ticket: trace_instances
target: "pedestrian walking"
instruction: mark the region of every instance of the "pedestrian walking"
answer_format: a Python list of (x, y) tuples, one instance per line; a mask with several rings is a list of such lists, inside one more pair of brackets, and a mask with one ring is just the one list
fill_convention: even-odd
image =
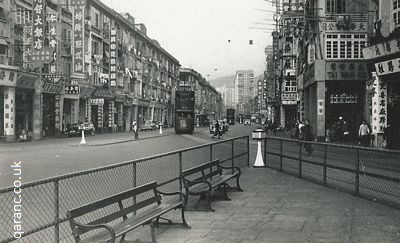
[[(314, 134), (312, 132), (312, 127), (309, 120), (307, 119), (306, 119), (303, 127), (302, 128), (303, 140), (308, 141), (313, 141), (315, 138)], [(310, 143), (306, 143), (305, 142), (304, 147), (307, 153), (307, 155), (311, 155), (313, 150), (312, 146)]]
[(139, 139), (138, 138), (138, 129), (136, 121), (133, 121), (133, 127), (132, 127), (134, 134), (135, 140)]
[(360, 126), (359, 129), (359, 144), (362, 146), (368, 147), (370, 142), (369, 135), (370, 135), (370, 131), (368, 126), (365, 120), (364, 120)]
[(220, 138), (220, 125), (217, 119), (215, 122), (214, 129), (214, 133), (212, 137), (212, 138), (217, 137), (219, 140)]

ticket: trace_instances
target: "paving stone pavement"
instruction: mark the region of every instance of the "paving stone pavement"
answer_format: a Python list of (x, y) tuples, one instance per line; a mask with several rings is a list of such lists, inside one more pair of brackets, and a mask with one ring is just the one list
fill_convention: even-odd
[[(244, 243), (293, 243), (303, 242), (320, 243), (400, 243), (400, 210), (389, 207), (328, 188), (266, 168), (249, 168), (244, 170), (241, 178), (242, 192), (229, 192), (230, 201), (213, 201), (212, 206), (216, 212), (186, 211), (185, 216), (192, 229), (185, 229), (177, 227), (156, 228), (156, 237), (159, 243), (204, 242), (211, 243), (215, 242)], [(134, 231), (127, 235), (126, 242), (151, 242), (149, 227), (143, 227), (138, 230)], [(166, 216), (171, 219), (179, 222), (181, 212), (175, 211)]]

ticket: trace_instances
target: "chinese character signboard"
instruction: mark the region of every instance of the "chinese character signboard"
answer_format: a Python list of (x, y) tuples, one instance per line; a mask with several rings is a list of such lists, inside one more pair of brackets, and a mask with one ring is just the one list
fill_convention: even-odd
[(44, 41), (44, 33), (45, 13), (45, 6), (46, 8), (45, 2), (47, 1), (39, 0), (33, 0), (33, 4), (32, 6), (33, 10), (32, 15), (33, 23), (32, 30), (33, 40), (32, 38), (33, 44), (33, 50), (37, 51), (41, 51), (43, 49)]
[(110, 86), (116, 86), (116, 46), (117, 45), (116, 38), (116, 31), (113, 27), (113, 29), (111, 29), (110, 40)]
[(381, 43), (376, 45), (363, 48), (363, 55), (366, 59), (370, 59), (382, 57), (396, 53), (400, 52), (400, 38), (397, 39)]
[(385, 126), (386, 128), (387, 122), (387, 90), (386, 83), (382, 81), (379, 77), (376, 72), (372, 73), (373, 82), (373, 86), (372, 109), (372, 132), (375, 133), (383, 133)]
[(28, 24), (23, 27), (23, 66), (26, 70), (28, 68), (30, 64), (32, 56), (32, 26)]
[(395, 59), (378, 63), (375, 64), (375, 69), (377, 73), (378, 76), (395, 73), (400, 72), (400, 58), (396, 58), (398, 59)]
[(53, 13), (49, 15), (49, 20), (48, 18), (49, 24), (49, 51), (52, 56), (51, 60), (52, 62), (49, 67), (49, 73), (54, 74), (57, 72), (57, 67), (56, 63), (57, 55), (57, 32), (58, 18), (57, 14)]
[(16, 86), (18, 75), (17, 71), (5, 69), (0, 69), (0, 85), (15, 87), (17, 87)]
[(65, 88), (65, 94), (75, 94), (75, 95), (80, 93), (79, 90), (79, 86), (77, 85), (66, 85)]
[(84, 69), (84, 25), (85, 27), (84, 20), (84, 12), (85, 6), (83, 1), (75, 0), (77, 1), (72, 1), (71, 5), (73, 5), (73, 72), (77, 74), (83, 74), (85, 70)]
[(349, 19), (344, 19), (346, 20), (328, 21), (325, 22), (321, 21), (320, 24), (320, 29), (326, 32), (335, 32), (335, 33), (339, 31), (348, 31), (360, 33), (362, 32), (365, 33), (369, 30), (367, 28), (368, 26), (367, 21), (353, 21)]
[(325, 71), (326, 69), (325, 78), (327, 80), (366, 80), (368, 79), (368, 75), (366, 63), (362, 62), (326, 62), (326, 66)]

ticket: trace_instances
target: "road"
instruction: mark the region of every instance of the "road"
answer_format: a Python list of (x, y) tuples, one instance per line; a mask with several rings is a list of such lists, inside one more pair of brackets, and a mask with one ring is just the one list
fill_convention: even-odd
[[(152, 136), (153, 138), (99, 146), (79, 146), (81, 137), (63, 138), (55, 138), (25, 143), (0, 144), (0, 188), (11, 186), (14, 180), (13, 171), (11, 167), (12, 163), (21, 161), (22, 169), (22, 182), (24, 183), (65, 174), (104, 166), (116, 163), (140, 158), (216, 141), (218, 139), (212, 139), (207, 127), (196, 128), (193, 135), (178, 135), (174, 133), (173, 129), (164, 129), (163, 136), (153, 137), (158, 135), (158, 131), (154, 131), (144, 132), (140, 134), (140, 138)], [(87, 136), (86, 140), (89, 145), (101, 144), (103, 142), (125, 141), (133, 138), (133, 133), (116, 133), (91, 136)], [(247, 135), (251, 135), (251, 131), (256, 127), (237, 125), (231, 127), (230, 131), (221, 139), (224, 139)]]

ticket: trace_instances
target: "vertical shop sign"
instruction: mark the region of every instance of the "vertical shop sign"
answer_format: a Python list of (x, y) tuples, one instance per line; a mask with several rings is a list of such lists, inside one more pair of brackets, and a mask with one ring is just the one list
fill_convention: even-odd
[(27, 69), (29, 66), (31, 61), (32, 55), (32, 25), (28, 24), (23, 27), (23, 68)]
[(116, 36), (116, 29), (112, 28), (111, 30), (110, 37), (110, 86), (114, 87), (115, 85), (116, 87), (116, 51), (117, 47)]
[(98, 118), (97, 116), (98, 123), (98, 127), (101, 128), (103, 127), (103, 104), (98, 104)]
[(49, 50), (52, 55), (51, 62), (49, 67), (50, 71), (49, 69), (50, 74), (55, 74), (57, 71), (57, 62), (56, 64), (57, 58), (57, 31), (58, 19), (58, 15), (53, 13), (49, 15)]
[(45, 13), (45, 9), (46, 7), (45, 2), (47, 1), (39, 0), (33, 0), (32, 7), (33, 8), (32, 15), (32, 50), (32, 60), (37, 61), (42, 61), (44, 60), (44, 56), (48, 54), (45, 49), (44, 46), (44, 35)]
[(114, 102), (112, 101), (109, 102), (109, 107), (108, 112), (109, 110), (108, 119), (109, 117), (108, 122), (108, 127), (112, 127), (111, 128), (113, 127), (114, 113)]
[(85, 27), (84, 20), (84, 7), (85, 9), (84, 1), (76, 1), (73, 3), (73, 72), (76, 73), (83, 74), (85, 70), (84, 69), (84, 31)]
[(60, 108), (61, 106), (60, 95), (55, 95), (55, 127), (56, 129), (60, 129), (61, 127), (60, 120), (61, 122), (60, 117)]
[(384, 82), (378, 77), (376, 72), (372, 72), (373, 84), (372, 110), (372, 132), (375, 133), (383, 133), (384, 129), (387, 125), (387, 87), (385, 82)]
[(118, 126), (122, 127), (123, 125), (123, 104), (120, 104), (118, 107)]

